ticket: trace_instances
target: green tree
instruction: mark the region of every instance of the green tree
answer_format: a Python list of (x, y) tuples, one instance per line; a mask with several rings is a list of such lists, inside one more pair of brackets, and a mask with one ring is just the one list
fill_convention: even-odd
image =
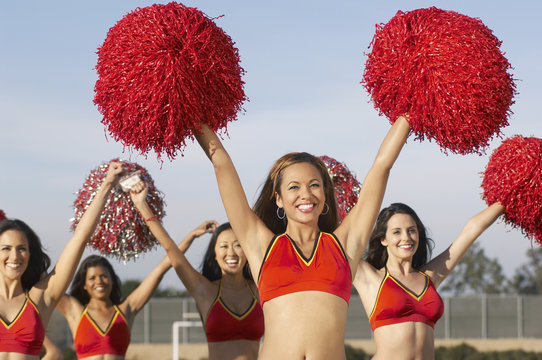
[(491, 259), (485, 254), (484, 249), (480, 247), (479, 243), (474, 243), (457, 266), (439, 288), (441, 292), (453, 295), (474, 294), (499, 294), (504, 292), (504, 286), (506, 279), (502, 272), (502, 268), (497, 259)]
[(514, 276), (509, 282), (509, 287), (512, 292), (519, 294), (542, 294), (542, 248), (538, 247), (539, 248), (527, 250), (527, 263), (516, 269)]

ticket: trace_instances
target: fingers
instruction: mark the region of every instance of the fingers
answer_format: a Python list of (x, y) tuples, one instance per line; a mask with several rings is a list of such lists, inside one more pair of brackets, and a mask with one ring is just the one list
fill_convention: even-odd
[(217, 227), (218, 227), (218, 223), (216, 221), (212, 220), (208, 221), (207, 221), (204, 223), (205, 227), (205, 232), (210, 233), (211, 233), (215, 232)]
[(142, 181), (139, 181), (139, 182), (132, 186), (130, 190), (132, 192), (136, 194), (140, 193), (141, 192), (147, 188), (146, 184)]

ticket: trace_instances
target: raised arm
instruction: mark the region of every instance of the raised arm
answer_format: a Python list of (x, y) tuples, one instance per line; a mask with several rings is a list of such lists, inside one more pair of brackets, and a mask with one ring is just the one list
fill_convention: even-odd
[[(147, 219), (147, 224), (152, 233), (167, 253), (167, 256), (153, 272), (156, 272), (151, 281), (152, 272), (146, 280), (129, 296), (134, 298), (134, 303), (136, 298), (145, 299), (143, 303), (137, 299), (141, 308), (151, 295), (157, 285), (159, 280), (158, 275), (166, 267), (173, 266), (177, 274), (189, 292), (197, 301), (201, 299), (206, 299), (210, 289), (210, 282), (197, 271), (192, 266), (185, 257), (183, 249), (187, 249), (197, 233), (202, 236), (203, 232), (195, 230), (181, 242), (179, 246), (176, 245), (160, 222), (156, 220), (153, 213), (146, 200), (148, 190), (144, 184), (141, 182), (132, 188), (131, 195), (132, 200), (143, 218)], [(205, 232), (212, 232), (216, 226), (207, 227)], [(145, 282), (149, 283), (145, 287), (141, 288)]]
[[(163, 277), (163, 276), (172, 266), (169, 257), (170, 251), (167, 256), (163, 259), (134, 291), (128, 296), (124, 302), (126, 308), (125, 315), (133, 317), (138, 313), (148, 301), (156, 289)], [(184, 258), (184, 253), (189, 247), (194, 239), (206, 233), (211, 233), (216, 229), (217, 223), (214, 221), (206, 221), (195, 229), (190, 232), (177, 247)], [(149, 227), (151, 222), (161, 224), (157, 221), (149, 221)], [(191, 270), (196, 271), (189, 263)], [(174, 253), (176, 254), (179, 252), (175, 250)]]
[(373, 227), (379, 212), (385, 191), (391, 169), (408, 137), (410, 130), (409, 125), (405, 117), (400, 116), (395, 122), (385, 137), (380, 147), (372, 166), (364, 179), (357, 203), (352, 209), (335, 232), (345, 247), (345, 251), (348, 257), (353, 276), (354, 275), (363, 252), (367, 245)]
[(233, 230), (238, 238), (250, 264), (261, 264), (267, 246), (273, 235), (271, 232), (252, 210), (249, 205), (237, 172), (231, 159), (217, 135), (206, 125), (202, 123), (202, 132), (195, 137), (213, 165), (222, 201)]
[(428, 263), (423, 270), (431, 277), (436, 288), (449, 275), (475, 241), (490, 225), (494, 223), (497, 219), (504, 211), (504, 207), (498, 202), (493, 204), (471, 218), (465, 225), (459, 235), (447, 249)]
[(43, 301), (46, 307), (52, 310), (56, 305), (60, 298), (64, 294), (72, 279), (88, 241), (94, 232), (99, 220), (102, 211), (105, 205), (108, 194), (118, 181), (118, 176), (123, 170), (121, 162), (111, 162), (104, 180), (89, 206), (83, 215), (72, 237), (66, 245), (56, 265), (50, 274), (40, 281), (36, 287), (44, 286), (44, 292)]

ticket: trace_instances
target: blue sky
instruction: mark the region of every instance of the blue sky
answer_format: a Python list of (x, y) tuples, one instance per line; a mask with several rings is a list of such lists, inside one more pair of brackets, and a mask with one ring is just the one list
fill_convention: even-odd
[[(250, 100), (237, 121), (229, 126), (229, 137), (224, 142), (236, 164), (250, 203), (255, 199), (258, 188), (275, 159), (290, 151), (307, 151), (317, 155), (327, 155), (346, 163), (362, 181), (389, 126), (386, 119), (377, 115), (360, 83), (367, 50), (377, 23), (385, 23), (399, 11), (433, 6), (456, 11), (482, 20), (503, 43), (501, 48), (512, 65), (518, 92), (509, 126), (503, 130), (504, 138), (516, 134), (541, 137), (540, 106), (542, 76), (539, 65), (542, 52), (538, 19), (542, 6), (534, 1), (388, 1), (376, 2), (354, 1), (271, 1), (184, 1), (213, 17), (225, 15), (216, 21), (235, 41), (245, 70), (245, 90)], [(160, 164), (152, 153), (147, 159), (124, 151), (123, 147), (106, 136), (100, 114), (92, 103), (97, 49), (103, 43), (108, 29), (131, 10), (153, 4), (149, 1), (33, 1), (6, 1), (0, 12), (0, 117), (1, 121), (0, 142), (0, 206), (9, 216), (23, 219), (37, 231), (55, 262), (70, 235), (69, 228), (75, 194), (90, 171), (102, 162), (119, 156), (138, 162), (150, 172), (167, 203), (165, 225), (174, 239), (180, 240), (191, 229), (206, 219), (226, 220), (211, 166), (197, 145), (189, 143), (182, 157)], [(448, 246), (468, 219), (485, 206), (480, 197), (481, 174), (492, 150), (502, 141), (495, 138), (485, 156), (444, 155), (434, 143), (409, 141), (392, 172), (384, 204), (399, 201), (409, 204), (417, 211), (435, 239), (437, 253)], [(532, 245), (520, 232), (502, 224), (496, 224), (478, 240), (489, 255), (498, 258), (508, 276), (525, 261), (525, 253)], [(165, 254), (158, 248), (134, 262), (116, 265), (121, 278), (142, 278)], [(187, 255), (193, 264), (199, 265), (208, 237), (196, 241)], [(175, 274), (171, 271), (164, 280), (164, 286), (180, 286)]]

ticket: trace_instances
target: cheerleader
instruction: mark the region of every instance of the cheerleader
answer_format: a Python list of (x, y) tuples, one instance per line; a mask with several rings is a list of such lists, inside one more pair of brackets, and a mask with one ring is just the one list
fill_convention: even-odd
[(337, 228), (337, 210), (333, 186), (326, 168), (320, 159), (307, 153), (293, 153), (285, 155), (278, 160), (270, 171), (253, 211), (249, 205), (232, 161), (216, 134), (204, 125), (197, 139), (213, 165), (223, 203), (234, 232), (246, 256), (253, 274), (257, 274), (258, 288), (264, 313), (266, 330), (259, 358), (263, 360), (274, 359), (345, 359), (344, 340), (347, 311), (353, 276), (366, 246), (384, 194), (389, 173), (407, 138), (410, 130), (407, 120), (401, 116), (396, 121), (385, 138), (373, 164), (366, 177), (357, 203)]
[(194, 238), (206, 232), (213, 232), (202, 266), (201, 274), (192, 267), (182, 252), (177, 247), (159, 221), (157, 221), (146, 201), (147, 189), (141, 181), (131, 192), (132, 200), (149, 226), (150, 230), (166, 251), (173, 267), (186, 288), (194, 298), (202, 319), (208, 343), (209, 360), (257, 360), (260, 340), (264, 333), (264, 319), (255, 284), (252, 279), (245, 255), (236, 236), (228, 222), (217, 227), (217, 223), (212, 220), (201, 225), (194, 237), (185, 239), (183, 243), (188, 247)]
[[(99, 360), (124, 360), (130, 341), (130, 330), (136, 315), (148, 301), (159, 284), (163, 276), (172, 267), (169, 260), (166, 256), (150, 273), (140, 285), (125, 298), (121, 301), (121, 283), (111, 264), (106, 258), (96, 255), (90, 255), (81, 264), (74, 278), (69, 295), (65, 295), (59, 303), (57, 309), (66, 319), (73, 335), (74, 348), (78, 359)], [(194, 230), (186, 239), (192, 239), (198, 233)], [(187, 247), (184, 241), (180, 246), (180, 251), (185, 251)]]
[(38, 360), (42, 349), (46, 327), (57, 304), (70, 283), (86, 245), (94, 231), (109, 192), (116, 184), (123, 169), (119, 162), (111, 162), (103, 183), (77, 226), (71, 239), (66, 245), (53, 270), (47, 276), (41, 276), (50, 266), (50, 259), (43, 251), (40, 239), (30, 227), (22, 221), (6, 219), (0, 222), (0, 357), (4, 360)]
[(425, 360), (434, 359), (434, 325), (443, 313), (443, 302), (436, 290), (441, 283), (451, 272), (478, 237), (503, 213), (504, 209), (500, 203), (495, 203), (471, 218), (451, 245), (441, 254), (429, 261), (433, 241), (427, 237), (425, 227), (415, 212), (407, 204), (395, 203), (381, 211), (371, 236), (366, 259), (359, 262), (354, 284), (360, 296), (374, 334), (376, 353), (372, 359), (401, 360)]

